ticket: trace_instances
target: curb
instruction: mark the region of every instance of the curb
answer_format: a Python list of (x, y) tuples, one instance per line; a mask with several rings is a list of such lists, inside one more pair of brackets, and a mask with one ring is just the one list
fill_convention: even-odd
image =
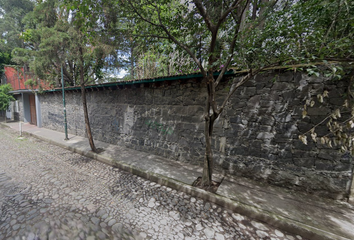
[[(334, 234), (293, 220), (250, 205), (246, 203), (238, 202), (217, 194), (211, 193), (176, 180), (156, 173), (146, 171), (134, 166), (129, 165), (112, 158), (100, 155), (89, 151), (85, 151), (72, 147), (66, 145), (28, 132), (22, 131), (23, 135), (30, 136), (44, 141), (90, 158), (92, 158), (106, 164), (123, 170), (157, 183), (185, 193), (202, 199), (224, 207), (232, 211), (259, 221), (261, 221), (281, 230), (294, 234), (299, 235), (305, 238), (313, 240), (351, 240)], [(0, 124), (11, 129), (12, 128), (5, 124), (1, 123)]]

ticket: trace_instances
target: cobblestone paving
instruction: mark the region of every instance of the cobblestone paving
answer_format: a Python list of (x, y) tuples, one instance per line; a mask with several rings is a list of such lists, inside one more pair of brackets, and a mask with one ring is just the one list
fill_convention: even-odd
[(0, 126), (0, 239), (24, 239), (28, 240), (61, 239), (172, 239), (244, 239), (301, 240), (300, 236), (288, 234), (272, 227), (232, 212), (216, 205), (143, 179), (131, 174), (33, 138), (18, 139), (16, 133)]

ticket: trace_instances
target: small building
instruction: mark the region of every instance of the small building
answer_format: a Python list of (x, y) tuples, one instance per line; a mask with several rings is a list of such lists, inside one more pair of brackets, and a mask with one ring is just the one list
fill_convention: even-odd
[(40, 108), (40, 104), (38, 98), (38, 89), (40, 85), (44, 89), (49, 89), (49, 86), (44, 81), (37, 79), (37, 85), (33, 87), (26, 85), (26, 81), (27, 81), (33, 78), (33, 74), (25, 67), (20, 68), (15, 66), (4, 66), (4, 74), (1, 84), (10, 84), (13, 90), (11, 92), (16, 100), (11, 102), (9, 107), (6, 113), (6, 118), (13, 121), (21, 121), (35, 125), (41, 128)]

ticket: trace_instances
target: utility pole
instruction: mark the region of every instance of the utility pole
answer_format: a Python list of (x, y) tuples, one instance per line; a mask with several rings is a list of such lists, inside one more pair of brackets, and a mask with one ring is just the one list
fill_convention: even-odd
[(65, 133), (65, 139), (63, 140), (70, 140), (68, 139), (67, 124), (66, 110), (65, 95), (64, 85), (63, 72), (63, 67), (61, 64), (61, 77), (62, 87), (63, 101), (64, 117)]

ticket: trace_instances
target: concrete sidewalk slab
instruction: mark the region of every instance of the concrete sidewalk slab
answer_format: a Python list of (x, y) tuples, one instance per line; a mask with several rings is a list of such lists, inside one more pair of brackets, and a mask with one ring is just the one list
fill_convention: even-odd
[[(23, 124), (22, 130), (25, 133), (95, 159), (120, 168), (159, 183), (207, 200), (226, 207), (234, 211), (265, 222), (278, 228), (304, 237), (308, 239), (320, 240), (333, 239), (354, 239), (354, 206), (344, 202), (321, 198), (311, 195), (299, 193), (293, 193), (282, 188), (262, 184), (246, 179), (226, 176), (215, 195), (191, 186), (194, 180), (201, 175), (201, 168), (190, 164), (177, 162), (154, 155), (116, 145), (95, 141), (96, 147), (104, 149), (102, 153), (96, 154), (91, 151), (87, 139), (69, 134), (69, 140), (65, 141), (64, 133), (38, 127), (28, 124)], [(19, 122), (14, 123), (1, 123), (19, 132)]]

